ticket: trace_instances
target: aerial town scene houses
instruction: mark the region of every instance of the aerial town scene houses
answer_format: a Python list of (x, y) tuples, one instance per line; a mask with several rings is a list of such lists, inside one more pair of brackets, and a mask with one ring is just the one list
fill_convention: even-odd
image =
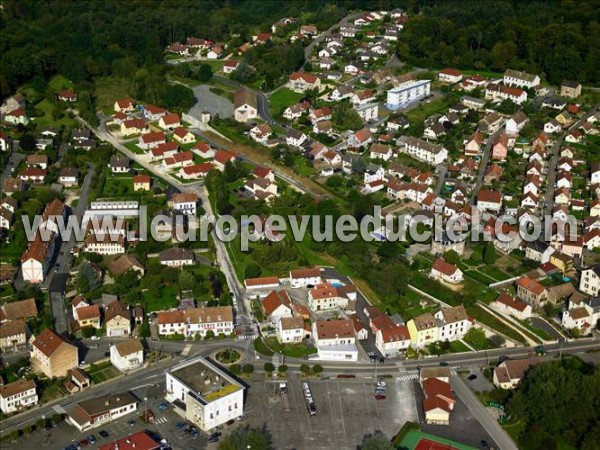
[[(511, 5), (502, 19), (477, 4), (462, 15), (451, 5), (398, 6), (311, 2), (304, 9), (244, 0), (236, 12), (223, 5), (189, 6), (154, 3), (152, 8), (114, 2), (114, 24), (100, 4), (74, 5), (71, 10), (44, 4), (35, 16), (8, 1), (1, 12), (6, 52), (0, 58), (8, 69), (0, 85), (0, 187), (0, 383), (1, 437), (15, 447), (138, 449), (255, 447), (288, 448), (330, 448), (537, 448), (529, 439), (541, 425), (547, 446), (594, 449), (590, 423), (597, 392), (590, 392), (600, 338), (600, 100), (592, 37), (597, 34), (597, 11), (588, 0), (578, 5), (581, 17), (564, 16), (565, 5), (547, 5), (547, 16), (538, 17), (535, 6)], [(405, 231), (432, 232), (424, 241), (395, 239), (392, 229), (369, 227), (369, 240), (323, 240), (311, 225), (299, 240), (270, 221), (271, 216), (324, 218), (368, 218), (404, 222)], [(532, 385), (562, 376), (567, 372), (576, 392), (586, 392), (577, 424), (555, 398), (531, 398)], [(223, 240), (215, 227), (202, 228), (209, 217), (231, 217), (239, 223), (240, 235)], [(518, 403), (546, 402), (547, 411), (537, 421)], [(523, 237), (538, 217), (548, 233), (534, 241)], [(68, 239), (62, 232), (68, 219), (80, 222), (80, 235)], [(459, 221), (464, 225), (462, 239), (438, 228)], [(56, 21), (42, 50), (36, 29)], [(34, 66), (23, 62), (19, 49), (26, 37)], [(545, 416), (556, 409), (569, 425), (561, 428)], [(545, 56), (566, 53), (569, 68)], [(62, 17), (85, 26), (85, 32), (67, 25)], [(444, 33), (432, 31), (444, 22)], [(259, 222), (241, 220), (252, 214)]]

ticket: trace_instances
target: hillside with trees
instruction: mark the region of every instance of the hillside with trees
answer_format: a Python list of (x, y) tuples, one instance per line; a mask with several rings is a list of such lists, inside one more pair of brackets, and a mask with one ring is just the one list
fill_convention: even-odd
[(594, 84), (600, 82), (600, 9), (597, 1), (582, 1), (545, 2), (493, 1), (412, 2), (408, 10), (410, 18), (399, 40), (398, 55), (401, 60), (407, 60), (413, 65), (431, 68), (455, 67), (465, 69), (502, 72), (508, 67), (540, 74), (550, 83), (558, 84), (567, 79), (577, 80), (583, 83)]

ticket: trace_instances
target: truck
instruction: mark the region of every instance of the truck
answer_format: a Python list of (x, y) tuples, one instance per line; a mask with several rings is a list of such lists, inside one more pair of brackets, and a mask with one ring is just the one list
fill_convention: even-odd
[(302, 382), (302, 387), (308, 411), (310, 415), (311, 416), (315, 416), (317, 412), (315, 403), (309, 386), (307, 382)]

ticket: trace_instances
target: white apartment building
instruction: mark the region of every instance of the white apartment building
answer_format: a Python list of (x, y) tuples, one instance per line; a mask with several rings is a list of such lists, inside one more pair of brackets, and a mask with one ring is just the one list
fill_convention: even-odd
[(296, 288), (306, 287), (309, 285), (316, 285), (322, 283), (321, 273), (319, 268), (315, 268), (305, 269), (301, 269), (291, 270), (289, 275), (291, 287)]
[(176, 211), (181, 212), (186, 215), (196, 216), (198, 198), (196, 194), (192, 193), (177, 193), (179, 194), (174, 194), (171, 200), (172, 208)]
[(388, 91), (386, 107), (391, 110), (395, 110), (404, 107), (429, 95), (431, 87), (431, 80), (413, 80), (402, 84)]
[(38, 396), (36, 390), (36, 383), (32, 380), (27, 380), (21, 379), (15, 382), (0, 386), (0, 410), (5, 414), (10, 414), (31, 406), (37, 405), (38, 401)]
[(518, 71), (510, 69), (507, 69), (504, 74), (503, 79), (503, 83), (509, 86), (515, 86), (525, 88), (532, 88), (540, 84), (540, 79), (538, 75), (526, 73), (527, 72)]
[(166, 370), (166, 399), (173, 404), (175, 409), (179, 411), (181, 415), (204, 431), (211, 430), (243, 415), (244, 399), (244, 386), (203, 357), (201, 356), (183, 362)]

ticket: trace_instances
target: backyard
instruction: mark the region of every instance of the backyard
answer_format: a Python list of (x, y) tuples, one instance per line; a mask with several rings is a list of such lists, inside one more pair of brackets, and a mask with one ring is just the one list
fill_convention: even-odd
[(281, 88), (272, 94), (269, 99), (272, 114), (275, 116), (281, 115), (286, 108), (291, 105), (298, 103), (303, 96), (303, 94), (294, 92), (287, 88)]

